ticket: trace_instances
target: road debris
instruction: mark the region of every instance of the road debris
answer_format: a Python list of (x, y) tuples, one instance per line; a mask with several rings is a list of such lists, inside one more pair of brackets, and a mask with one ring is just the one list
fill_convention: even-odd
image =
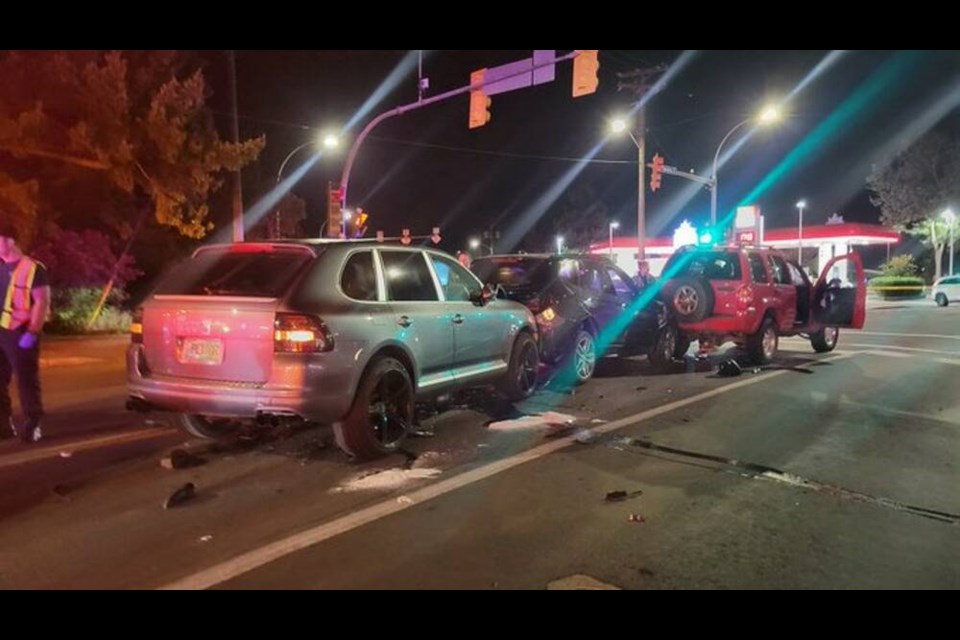
[(631, 513), (628, 518), (628, 522), (637, 523), (641, 524), (646, 522), (646, 520), (641, 514)]
[(619, 502), (638, 497), (643, 494), (642, 490), (637, 490), (630, 492), (622, 490), (617, 490), (606, 493), (605, 500), (608, 502)]
[(197, 466), (207, 463), (206, 459), (182, 449), (174, 449), (169, 455), (161, 459), (160, 464), (164, 469), (183, 469)]
[(188, 482), (171, 494), (167, 499), (163, 505), (164, 509), (170, 509), (179, 506), (196, 497), (196, 490), (194, 484)]

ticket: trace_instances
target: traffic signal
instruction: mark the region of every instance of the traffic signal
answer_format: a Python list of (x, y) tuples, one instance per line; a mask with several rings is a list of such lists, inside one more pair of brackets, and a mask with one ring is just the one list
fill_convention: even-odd
[(598, 55), (599, 50), (577, 50), (578, 54), (573, 60), (573, 97), (578, 97), (594, 93), (597, 89), (599, 81), (598, 78), (599, 64)]
[(368, 214), (358, 207), (355, 217), (353, 218), (354, 226), (354, 237), (358, 238), (362, 238), (365, 234), (367, 227)]
[(492, 102), (490, 97), (486, 95), (483, 86), (487, 69), (480, 69), (471, 73), (471, 87), (477, 87), (471, 89), (470, 94), (469, 121), (469, 128), (473, 129), (481, 127), (488, 123), (491, 119), (491, 114), (489, 110)]
[(651, 179), (650, 183), (651, 191), (655, 192), (661, 187), (662, 174), (664, 166), (664, 158), (658, 154), (655, 154), (652, 161), (651, 174)]

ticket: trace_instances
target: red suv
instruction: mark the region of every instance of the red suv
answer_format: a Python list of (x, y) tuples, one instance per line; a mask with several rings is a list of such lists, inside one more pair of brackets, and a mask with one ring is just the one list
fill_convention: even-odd
[(858, 254), (839, 255), (828, 263), (816, 283), (812, 283), (800, 266), (771, 248), (736, 247), (685, 247), (677, 251), (664, 267), (661, 296), (674, 312), (679, 324), (678, 355), (685, 353), (692, 340), (699, 340), (702, 352), (732, 340), (746, 351), (752, 362), (768, 364), (777, 352), (779, 337), (798, 335), (809, 338), (815, 352), (831, 352), (836, 345), (840, 328), (862, 329), (865, 318), (866, 285), (861, 260)]

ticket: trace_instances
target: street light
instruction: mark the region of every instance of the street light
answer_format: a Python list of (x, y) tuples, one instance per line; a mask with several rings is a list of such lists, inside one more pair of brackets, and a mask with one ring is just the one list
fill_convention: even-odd
[(955, 250), (954, 243), (954, 229), (957, 217), (955, 213), (950, 209), (948, 207), (941, 215), (949, 227), (950, 233), (950, 246), (949, 269), (949, 275), (954, 276), (954, 254)]
[(556, 239), (557, 252), (558, 254), (562, 254), (563, 250), (563, 244), (564, 240), (563, 236), (557, 236)]
[(614, 230), (619, 228), (619, 221), (612, 221), (609, 225), (609, 255), (612, 260), (613, 254), (613, 240)]
[(798, 264), (802, 267), (802, 243), (803, 221), (803, 212), (806, 207), (806, 204), (805, 200), (800, 200), (795, 204), (799, 211), (798, 236)]
[(736, 125), (724, 136), (719, 145), (715, 155), (711, 177), (711, 228), (715, 227), (717, 222), (716, 217), (718, 194), (718, 162), (723, 146), (732, 135), (741, 128), (755, 120), (762, 125), (766, 125), (774, 122), (779, 119), (780, 115), (779, 109), (774, 106), (766, 106), (758, 116), (745, 119)]
[(477, 238), (471, 238), (469, 241), (469, 248), (473, 250), (480, 248), (481, 243), (479, 239)]
[[(331, 132), (315, 139), (302, 144), (293, 149), (284, 159), (281, 164), (277, 173), (276, 180), (276, 185), (281, 184), (283, 171), (286, 165), (297, 152), (312, 145), (318, 145), (325, 149), (330, 150), (335, 149), (339, 144), (339, 138)], [(277, 238), (280, 234), (281, 211), (279, 201), (277, 207), (275, 214), (275, 225)]]
[(645, 260), (645, 143), (641, 125), (641, 135), (639, 141), (632, 131), (626, 118), (619, 117), (610, 121), (610, 129), (615, 134), (627, 133), (637, 148), (638, 152), (638, 202), (637, 211), (638, 229), (637, 233), (638, 243), (638, 260)]

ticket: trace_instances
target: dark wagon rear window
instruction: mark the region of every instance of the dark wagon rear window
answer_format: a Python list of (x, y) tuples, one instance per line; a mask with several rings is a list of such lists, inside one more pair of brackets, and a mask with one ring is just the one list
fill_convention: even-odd
[(475, 260), (471, 268), (481, 281), (487, 284), (501, 285), (505, 289), (509, 291), (525, 290), (539, 291), (547, 287), (552, 281), (554, 274), (550, 261), (540, 258), (512, 258), (506, 257)]
[(220, 251), (204, 251), (176, 267), (162, 282), (155, 293), (162, 295), (229, 296), (252, 297), (281, 297), (304, 267), (312, 260), (312, 255), (304, 251), (248, 251), (224, 250)]

